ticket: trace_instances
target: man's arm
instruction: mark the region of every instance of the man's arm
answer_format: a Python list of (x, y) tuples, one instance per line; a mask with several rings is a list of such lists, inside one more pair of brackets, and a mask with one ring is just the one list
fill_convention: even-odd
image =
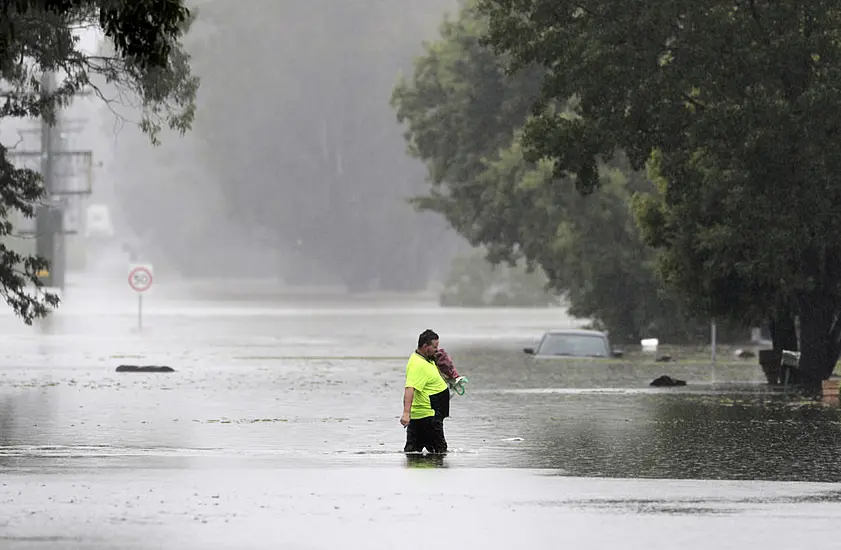
[(410, 420), (411, 408), (415, 391), (413, 387), (405, 387), (404, 391), (403, 402), (403, 412), (401, 417), (400, 422), (404, 427), (408, 425)]

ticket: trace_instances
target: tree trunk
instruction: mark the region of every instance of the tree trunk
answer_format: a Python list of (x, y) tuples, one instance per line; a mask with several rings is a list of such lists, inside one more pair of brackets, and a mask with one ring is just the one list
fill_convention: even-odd
[(838, 313), (834, 306), (834, 301), (829, 297), (819, 293), (804, 296), (800, 301), (800, 348), (802, 353), (796, 382), (810, 385), (818, 385), (824, 380), (828, 379), (832, 373), (839, 356), (839, 334)]
[(779, 352), (784, 350), (797, 351), (799, 350), (798, 338), (794, 318), (790, 311), (788, 311), (779, 315), (770, 322), (770, 331), (773, 350)]
[(782, 384), (785, 378), (781, 364), (781, 355), (783, 350), (794, 351), (799, 351), (798, 337), (793, 313), (788, 309), (770, 319), (769, 327), (772, 343), (772, 350), (762, 350), (759, 354), (761, 367), (769, 384), (774, 385)]

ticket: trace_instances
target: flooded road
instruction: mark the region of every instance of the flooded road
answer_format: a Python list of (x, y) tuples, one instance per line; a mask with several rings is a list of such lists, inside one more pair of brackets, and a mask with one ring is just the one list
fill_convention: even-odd
[[(415, 524), (440, 526), (449, 546), (556, 548), (565, 542), (598, 549), (622, 536), (632, 548), (709, 548), (706, 532), (725, 530), (716, 547), (784, 547), (813, 532), (817, 541), (836, 532), (841, 471), (841, 417), (839, 410), (766, 389), (755, 359), (711, 366), (703, 359), (666, 364), (651, 361), (536, 361), (521, 352), (546, 330), (576, 324), (560, 310), (452, 310), (420, 297), (283, 294), (263, 285), (158, 285), (144, 300), (143, 330), (137, 330), (136, 296), (119, 286), (87, 284), (68, 288), (59, 314), (30, 328), (6, 314), (0, 316), (0, 511), (0, 548), (392, 548), (405, 543)], [(444, 459), (409, 459), (401, 453), (405, 435), (398, 421), (405, 363), (424, 328), (435, 328), (460, 372), (471, 378), (466, 396), (455, 396), (446, 429), (452, 452)], [(113, 372), (119, 364), (170, 365), (175, 373), (147, 374)], [(688, 381), (687, 387), (654, 389), (647, 384), (662, 373)]]

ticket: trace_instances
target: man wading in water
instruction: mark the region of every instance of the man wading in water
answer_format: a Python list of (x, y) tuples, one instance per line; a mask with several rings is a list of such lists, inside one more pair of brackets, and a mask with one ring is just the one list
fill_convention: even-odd
[(416, 351), (410, 356), (406, 368), (406, 379), (403, 400), (403, 412), (399, 422), (407, 429), (406, 444), (403, 452), (422, 452), (425, 447), (430, 453), (443, 454), (447, 452), (447, 443), (444, 435), (443, 420), (449, 416), (449, 407), (450, 395), (448, 387), (434, 361), (438, 349), (439, 337), (433, 330), (427, 330), (420, 334)]

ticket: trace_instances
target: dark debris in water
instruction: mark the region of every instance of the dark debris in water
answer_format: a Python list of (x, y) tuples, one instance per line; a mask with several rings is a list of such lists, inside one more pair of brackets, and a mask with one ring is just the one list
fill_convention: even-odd
[(161, 365), (147, 365), (143, 366), (133, 365), (120, 365), (114, 371), (119, 372), (151, 373), (165, 373), (176, 372), (172, 367)]

